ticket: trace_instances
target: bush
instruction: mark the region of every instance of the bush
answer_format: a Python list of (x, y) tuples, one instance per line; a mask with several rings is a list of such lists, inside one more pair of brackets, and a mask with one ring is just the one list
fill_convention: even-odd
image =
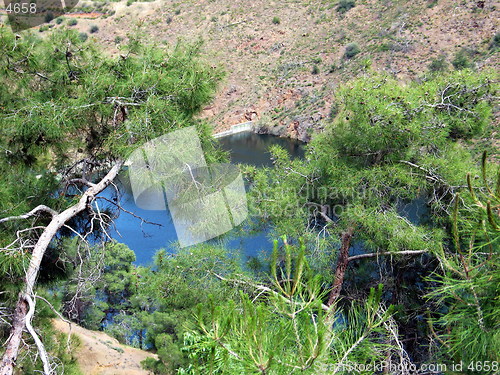
[(172, 21), (172, 17), (168, 16), (167, 15), (166, 22), (168, 24), (170, 24)]
[(90, 28), (90, 33), (97, 33), (99, 31), (99, 27), (96, 25), (92, 25)]
[(355, 0), (340, 0), (337, 7), (337, 11), (342, 14), (346, 13), (348, 11), (354, 7), (355, 7)]
[(492, 41), (489, 48), (491, 49), (495, 49), (500, 47), (500, 33), (496, 33), (492, 40)]
[(427, 6), (428, 8), (432, 8), (438, 4), (438, 0), (430, 0), (429, 2), (428, 0)]
[(77, 25), (78, 21), (76, 19), (72, 18), (73, 19), (68, 20), (68, 26), (73, 26)]
[(176, 9), (174, 13), (176, 14), (174, 15), (178, 15), (182, 12), (181, 11), (180, 9)]
[(128, 6), (132, 5), (134, 2), (134, 0), (128, 0), (126, 4)]
[(53, 13), (50, 13), (50, 12), (46, 14), (44, 18), (44, 21), (47, 23), (51, 22), (55, 17), (54, 17)]
[(281, 22), (279, 17), (275, 16), (274, 18), (273, 16), (272, 23), (277, 25), (281, 23), (279, 22)]
[(446, 58), (444, 55), (440, 55), (440, 56), (432, 60), (430, 64), (428, 66), (429, 71), (432, 72), (442, 72), (446, 70), (447, 70), (447, 65)]
[(314, 65), (311, 73), (314, 75), (316, 75), (320, 73), (320, 70), (318, 66), (316, 65)]
[(468, 58), (468, 54), (466, 50), (464, 49), (460, 49), (455, 55), (454, 60), (453, 58), (452, 64), (456, 70), (459, 70), (467, 68), (471, 65)]
[(116, 36), (114, 40), (115, 45), (116, 44), (120, 43), (123, 39), (124, 38), (120, 36)]
[(84, 42), (88, 39), (88, 34), (84, 32), (80, 32), (78, 36), (81, 41)]
[(48, 25), (42, 25), (44, 26), (40, 26), (39, 31), (40, 33), (45, 31), (49, 30), (49, 29)]
[(345, 58), (350, 59), (357, 55), (357, 54), (361, 52), (359, 46), (355, 43), (351, 43), (346, 46), (344, 56)]
[(64, 18), (62, 17), (58, 17), (57, 19), (56, 17), (56, 21), (55, 19), (56, 24), (61, 24), (64, 20)]

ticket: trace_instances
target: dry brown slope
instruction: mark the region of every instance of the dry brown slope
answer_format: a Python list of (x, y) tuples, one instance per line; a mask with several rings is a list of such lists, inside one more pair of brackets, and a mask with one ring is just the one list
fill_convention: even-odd
[[(101, 43), (112, 53), (120, 53), (116, 40), (123, 37), (126, 43), (128, 33), (137, 28), (147, 35), (146, 40), (172, 44), (179, 38), (193, 40), (202, 37), (205, 41), (206, 54), (214, 64), (222, 65), (228, 75), (214, 102), (206, 108), (203, 115), (218, 125), (217, 132), (237, 123), (257, 119), (288, 130), (289, 134), (298, 136), (310, 127), (316, 128), (327, 119), (334, 100), (335, 88), (341, 83), (370, 71), (385, 72), (403, 81), (413, 79), (426, 71), (431, 60), (445, 54), (449, 70), (455, 53), (467, 47), (476, 68), (499, 67), (499, 54), (489, 50), (488, 46), (494, 35), (500, 31), (500, 6), (497, 0), (356, 0), (356, 6), (343, 15), (336, 11), (337, 0), (193, 0), (136, 2), (127, 7), (127, 0), (109, 3), (115, 12), (111, 17), (91, 20), (80, 19), (74, 28), (87, 33), (91, 25), (97, 25), (100, 31), (90, 35)], [(357, 43), (362, 51), (354, 59), (346, 60), (343, 56), (347, 43)], [(312, 74), (313, 65), (318, 65), (319, 74)], [(272, 23), (275, 16), (280, 23)]]
[[(71, 333), (77, 335), (81, 341), (81, 345), (74, 354), (81, 371), (86, 375), (146, 375), (151, 373), (142, 369), (140, 363), (144, 359), (152, 357), (155, 358), (155, 355), (141, 350), (120, 344), (117, 340), (102, 332), (88, 330), (75, 324), (71, 324)], [(53, 325), (55, 329), (66, 334), (70, 333), (70, 329), (68, 324), (58, 319), (53, 319)]]

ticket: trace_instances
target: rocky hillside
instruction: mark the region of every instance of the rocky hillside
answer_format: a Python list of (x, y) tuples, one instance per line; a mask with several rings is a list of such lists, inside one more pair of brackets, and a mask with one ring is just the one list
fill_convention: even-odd
[(272, 133), (286, 134), (306, 140), (314, 128), (321, 128), (333, 109), (335, 86), (353, 77), (372, 71), (386, 72), (403, 80), (415, 79), (432, 70), (437, 71), (471, 66), (480, 69), (487, 67), (498, 67), (498, 48), (494, 41), (495, 34), (499, 45), (499, 10), (493, 0), (289, 0), (276, 1), (260, 0), (207, 0), (136, 2), (132, 0), (123, 0), (119, 2), (81, 2), (74, 11), (87, 13), (67, 15), (63, 21), (54, 20), (49, 24), (54, 27), (72, 27), (100, 41), (109, 48), (110, 53), (119, 53), (121, 45), (127, 42), (129, 33), (138, 29), (145, 34), (147, 40), (171, 45), (178, 39), (193, 41), (203, 38), (207, 57), (213, 64), (222, 64), (228, 75), (213, 105), (205, 108), (203, 116), (210, 119), (219, 131), (239, 122), (257, 120)]

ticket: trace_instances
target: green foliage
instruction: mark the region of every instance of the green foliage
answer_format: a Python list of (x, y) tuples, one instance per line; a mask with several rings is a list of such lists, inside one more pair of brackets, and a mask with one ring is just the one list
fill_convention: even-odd
[(486, 74), (479, 75), (466, 70), (420, 84), (414, 84), (404, 88), (395, 81), (381, 77), (357, 80), (338, 91), (338, 97), (343, 99), (343, 109), (331, 129), (331, 133), (326, 133), (321, 139), (333, 146), (333, 151), (340, 157), (352, 157), (360, 162), (376, 163), (387, 158), (394, 160), (404, 158), (408, 160), (421, 153), (419, 147), (441, 147), (446, 143), (448, 138), (468, 138), (479, 135), (491, 117), (491, 104), (478, 98), (486, 98), (496, 89), (489, 82)]
[(311, 72), (314, 75), (316, 75), (320, 73), (320, 70), (318, 66), (316, 65), (314, 65)]
[[(180, 374), (233, 374), (237, 373), (288, 374), (298, 369), (302, 374), (314, 374), (350, 361), (369, 363), (380, 360), (377, 350), (376, 336), (385, 335), (381, 327), (390, 317), (390, 313), (380, 309), (381, 290), (372, 290), (363, 308), (352, 307), (345, 321), (339, 317), (343, 314), (335, 311), (335, 305), (329, 308), (321, 304), (322, 296), (320, 277), (312, 273), (306, 261), (304, 247), (294, 250), (285, 242), (284, 265), (278, 268), (278, 248), (275, 242), (271, 267), (272, 280), (269, 286), (257, 285), (243, 279), (242, 284), (252, 286), (256, 289), (255, 293), (241, 291), (239, 300), (232, 300), (222, 304), (210, 301), (208, 305), (199, 305), (197, 315), (198, 329), (189, 331), (185, 335), (185, 348), (191, 360), (189, 368), (181, 369)], [(260, 289), (265, 291), (254, 296)]]
[[(27, 212), (38, 204), (46, 204), (60, 211), (75, 201), (74, 197), (53, 194), (60, 188), (56, 171), (63, 170), (69, 163), (68, 156), (77, 150), (97, 163), (125, 157), (139, 145), (164, 133), (184, 126), (195, 125), (199, 131), (207, 161), (221, 160), (224, 156), (211, 138), (209, 125), (192, 118), (212, 96), (222, 75), (220, 71), (206, 66), (199, 58), (200, 43), (176, 46), (168, 51), (145, 44), (140, 35), (130, 35), (125, 57), (108, 58), (92, 41), (83, 42), (76, 31), (60, 28), (43, 39), (28, 33), (18, 37), (6, 28), (0, 28), (0, 74), (3, 83), (0, 89), (1, 150), (0, 167), (3, 182), (0, 188), (0, 210), (7, 216)], [(42, 284), (63, 275), (69, 279), (54, 291), (62, 305), (61, 310), (72, 319), (93, 329), (100, 329), (109, 314), (115, 314), (114, 323), (106, 325), (108, 330), (125, 342), (142, 347), (155, 344), (171, 370), (184, 363), (184, 355), (171, 349), (182, 343), (183, 324), (190, 319), (190, 312), (196, 303), (203, 301), (206, 286), (198, 282), (208, 275), (206, 267), (224, 265), (223, 273), (231, 267), (220, 260), (221, 252), (209, 256), (213, 262), (200, 261), (204, 271), (187, 281), (184, 268), (156, 277), (156, 271), (134, 268), (135, 254), (123, 244), (112, 243), (90, 247), (63, 229), (50, 246), (43, 261), (39, 280)], [(18, 239), (15, 233), (24, 226), (23, 221), (13, 221), (0, 225), (0, 238), (3, 247), (11, 244), (9, 250), (0, 252), (1, 288), (10, 294), (0, 293), (0, 304), (12, 305), (23, 282), (24, 272), (30, 253), (18, 245), (19, 240), (31, 245), (48, 221), (48, 215), (40, 215), (31, 222), (37, 228)], [(175, 287), (171, 284), (163, 285), (164, 280), (174, 281), (179, 287), (179, 293), (168, 293), (168, 298), (156, 300), (151, 298)], [(77, 229), (85, 224), (84, 218), (76, 218), (69, 225)], [(191, 255), (176, 258), (192, 265)], [(213, 289), (224, 299), (223, 289), (217, 284)], [(148, 285), (164, 286), (153, 292)], [(153, 323), (146, 336), (145, 325)], [(160, 332), (169, 337), (157, 338)], [(35, 372), (26, 367), (27, 374)], [(171, 306), (180, 306), (177, 311)]]
[(452, 62), (452, 64), (456, 70), (459, 70), (469, 68), (472, 64), (469, 62), (467, 50), (462, 48), (456, 53)]
[(92, 25), (89, 30), (90, 33), (97, 33), (99, 31), (99, 27), (96, 25)]
[[(88, 294), (79, 296), (79, 306), (83, 306), (80, 323), (91, 329), (99, 329), (105, 324), (105, 331), (123, 343), (144, 349), (151, 348), (158, 354), (159, 360), (147, 360), (144, 364), (145, 368), (164, 374), (171, 373), (177, 368), (187, 365), (187, 356), (181, 349), (186, 328), (194, 326), (193, 314), (198, 304), (206, 304), (211, 298), (218, 303), (232, 299), (236, 292), (220, 281), (215, 275), (227, 275), (241, 271), (239, 259), (221, 248), (205, 245), (178, 250), (177, 255), (171, 255), (162, 250), (157, 253), (154, 268), (137, 267), (132, 264), (135, 260), (135, 254), (123, 244), (109, 242), (102, 252), (97, 249), (87, 252), (93, 256), (85, 261), (82, 274), (76, 273), (64, 287), (64, 304), (70, 302), (77, 290), (86, 290)], [(94, 274), (101, 270), (102, 276), (98, 281), (88, 285), (82, 285), (78, 280), (85, 277), (86, 273)], [(65, 244), (69, 254), (76, 249), (77, 242)], [(105, 317), (111, 313), (113, 315), (112, 322)]]
[(350, 206), (344, 211), (342, 215), (357, 223), (365, 247), (376, 251), (383, 250), (392, 252), (396, 255), (398, 251), (413, 250), (427, 250), (431, 252), (437, 252), (442, 239), (443, 235), (437, 231), (431, 231), (427, 228), (413, 224), (408, 220), (404, 218), (397, 212), (389, 210), (381, 214), (375, 211), (371, 211), (361, 206)]
[[(249, 194), (251, 214), (257, 217), (253, 222), (258, 226), (264, 221), (272, 223), (273, 234), (285, 234), (294, 239), (303, 237), (310, 268), (327, 280), (332, 277), (328, 269), (336, 261), (340, 238), (347, 228), (354, 228), (354, 244), (350, 245), (358, 251), (370, 253), (389, 252), (391, 256), (379, 256), (376, 262), (368, 260), (353, 261), (344, 281), (345, 293), (352, 297), (352, 290), (363, 290), (380, 280), (384, 281), (388, 301), (399, 303), (398, 327), (409, 335), (418, 335), (420, 343), (425, 343), (428, 326), (424, 320), (407, 319), (408, 316), (425, 316), (427, 306), (424, 297), (428, 283), (422, 278), (437, 268), (434, 256), (440, 256), (442, 246), (451, 241), (449, 213), (453, 205), (455, 192), (463, 186), (466, 173), (479, 174), (472, 151), (466, 146), (467, 141), (480, 137), (492, 137), (488, 131), (492, 116), (492, 98), (496, 96), (497, 84), (493, 83), (494, 74), (490, 72), (477, 73), (465, 69), (417, 83), (402, 84), (388, 77), (361, 78), (338, 88), (335, 97), (335, 116), (321, 134), (316, 135), (308, 146), (305, 160), (291, 160), (285, 150), (277, 147), (270, 149), (275, 167), (267, 169), (245, 168), (244, 173), (252, 187)], [(416, 250), (429, 253), (418, 257), (398, 254)], [(224, 350), (218, 348), (213, 355), (223, 361)], [(442, 311), (447, 308), (448, 297), (443, 296)], [(413, 216), (405, 207), (414, 207), (418, 214)], [(413, 355), (429, 358), (415, 348)], [(493, 293), (490, 286), (486, 292), (490, 297)], [(440, 333), (446, 329), (443, 323), (439, 328)], [(210, 348), (203, 347), (207, 353), (214, 353)], [(475, 335), (484, 344), (483, 336)]]
[(84, 32), (80, 32), (82, 33), (79, 33), (79, 39), (83, 42), (85, 42), (88, 38), (88, 34)]
[(272, 23), (276, 25), (280, 24), (281, 22), (279, 17), (275, 16), (274, 16), (272, 20)]
[(346, 46), (344, 54), (344, 58), (349, 59), (350, 59), (354, 57), (359, 53), (361, 52), (360, 48), (359, 47), (356, 43), (351, 43)]
[(447, 70), (448, 68), (448, 64), (446, 60), (446, 56), (445, 55), (441, 55), (431, 60), (430, 64), (428, 66), (428, 70), (432, 73), (443, 72)]
[(67, 23), (69, 27), (70, 26), (74, 26), (77, 25), (78, 21), (74, 18), (70, 18)]
[(490, 44), (489, 48), (494, 50), (500, 48), (500, 33), (496, 33), (492, 39), (492, 40)]
[[(205, 68), (196, 60), (200, 45), (178, 46), (168, 55), (155, 47), (146, 46), (136, 38), (131, 38), (129, 45), (130, 55), (126, 58), (103, 59), (101, 53), (94, 44), (82, 49), (78, 34), (67, 30), (58, 30), (51, 37), (37, 43), (28, 60), (19, 60), (19, 66), (4, 70), (3, 74), (6, 85), (3, 95), (6, 105), (2, 112), (17, 111), (4, 130), (13, 156), (33, 162), (50, 150), (63, 159), (67, 147), (84, 147), (87, 152), (92, 153), (97, 149), (105, 149), (100, 158), (106, 157), (106, 150), (115, 155), (125, 156), (136, 144), (158, 136), (174, 128), (191, 124), (191, 118), (212, 95), (221, 75), (218, 71)], [(5, 68), (10, 60), (25, 55), (30, 50), (31, 42), (29, 36), (14, 44), (14, 36), (4, 28), (0, 36), (4, 53), (2, 63)], [(130, 102), (127, 121), (116, 122), (115, 106), (110, 99), (116, 97), (126, 98)], [(33, 72), (36, 65), (37, 72), (48, 79), (37, 77), (38, 85), (33, 85), (32, 77), (19, 71)], [(65, 50), (69, 41), (73, 47), (68, 64)], [(19, 90), (23, 90), (23, 100), (18, 99)], [(68, 136), (68, 134), (78, 134), (81, 138)], [(145, 117), (153, 121), (144, 122)]]
[(55, 21), (57, 25), (58, 24), (64, 23), (63, 22), (65, 18), (63, 17), (57, 17)]
[(50, 12), (49, 12), (47, 13), (46, 13), (44, 17), (44, 21), (47, 23), (51, 22), (54, 18), (54, 14)]
[(355, 7), (355, 0), (340, 0), (338, 3), (337, 8), (337, 12), (343, 14), (345, 13), (354, 7)]
[(438, 4), (438, 0), (427, 0), (427, 6), (428, 8), (432, 8)]
[[(444, 269), (443, 274), (437, 274), (432, 280), (436, 286), (428, 295), (437, 305), (440, 312), (434, 320), (435, 326), (442, 335), (438, 339), (451, 360), (467, 363), (474, 361), (500, 361), (500, 302), (498, 298), (500, 281), (498, 266), (498, 258), (500, 246), (500, 227), (497, 213), (500, 206), (500, 168), (496, 165), (496, 175), (488, 176), (488, 169), (485, 152), (482, 161), (482, 187), (474, 186), (471, 175), (467, 174), (467, 183), (469, 190), (467, 194), (456, 195), (452, 218), (453, 246), (444, 246), (439, 253), (439, 259)], [(465, 207), (464, 203), (472, 206)]]

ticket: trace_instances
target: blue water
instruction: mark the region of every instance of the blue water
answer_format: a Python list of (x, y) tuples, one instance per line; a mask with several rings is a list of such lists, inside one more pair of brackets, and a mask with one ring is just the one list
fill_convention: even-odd
[[(120, 202), (123, 208), (148, 221), (163, 225), (161, 226), (148, 224), (122, 211), (114, 221), (114, 226), (109, 235), (117, 241), (125, 244), (135, 252), (137, 265), (148, 265), (152, 263), (154, 254), (160, 249), (164, 248), (168, 251), (174, 252), (176, 248), (177, 234), (169, 211), (157, 211), (140, 209), (135, 204), (126, 172), (123, 172), (115, 181), (120, 191)], [(223, 149), (229, 151), (232, 164), (244, 163), (260, 167), (272, 165), (268, 147), (274, 145), (279, 145), (284, 148), (294, 157), (300, 157), (304, 156), (303, 143), (294, 140), (267, 135), (260, 135), (252, 133), (239, 133), (219, 140)], [(248, 225), (244, 223), (226, 234), (209, 242), (215, 244), (224, 244), (227, 248), (240, 251), (243, 258), (253, 257), (264, 251), (269, 252), (272, 248), (272, 243), (267, 236), (268, 232), (267, 227), (259, 232), (248, 234)], [(109, 188), (103, 194), (111, 199), (115, 189)]]

